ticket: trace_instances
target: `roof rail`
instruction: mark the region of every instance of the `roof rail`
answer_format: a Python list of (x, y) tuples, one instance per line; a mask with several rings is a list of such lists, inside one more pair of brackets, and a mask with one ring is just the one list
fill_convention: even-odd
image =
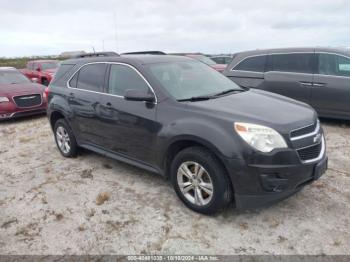
[(118, 56), (120, 55), (114, 52), (96, 52), (94, 53), (90, 53), (80, 54), (73, 57), (76, 58), (80, 58), (95, 57), (99, 57), (114, 56)]
[(157, 55), (165, 55), (167, 54), (161, 51), (138, 51), (136, 52), (132, 52), (122, 53), (122, 55), (135, 55), (142, 54), (140, 55), (144, 54)]

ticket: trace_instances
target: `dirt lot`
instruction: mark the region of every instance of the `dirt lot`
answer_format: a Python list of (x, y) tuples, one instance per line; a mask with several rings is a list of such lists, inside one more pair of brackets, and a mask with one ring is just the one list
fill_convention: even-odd
[(305, 188), (296, 195), (272, 207), (250, 211), (238, 211), (231, 208), (214, 217), (208, 217), (191, 212), (177, 198), (169, 183), (158, 176), (84, 150), (77, 159), (64, 159), (57, 150), (46, 117), (37, 117), (29, 119), (0, 123), (0, 254), (143, 254), (147, 253), (186, 254), (350, 254), (350, 122), (323, 120), (328, 144), (329, 170), (320, 180)]

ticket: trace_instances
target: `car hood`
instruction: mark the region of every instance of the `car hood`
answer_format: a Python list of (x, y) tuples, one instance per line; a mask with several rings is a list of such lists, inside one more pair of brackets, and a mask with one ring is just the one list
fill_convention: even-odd
[(45, 87), (39, 84), (33, 83), (27, 83), (23, 84), (14, 84), (0, 85), (0, 96), (6, 95), (7, 96), (12, 96), (16, 95), (25, 94), (42, 93), (43, 92)]
[(304, 103), (276, 94), (259, 90), (251, 90), (243, 92), (229, 95), (214, 99), (195, 102), (189, 102), (189, 107), (196, 109), (205, 114), (211, 114), (215, 117), (221, 117), (229, 120), (233, 122), (246, 122), (264, 125), (275, 129), (283, 133), (287, 133), (295, 129), (314, 123), (317, 118), (317, 114), (311, 107)]

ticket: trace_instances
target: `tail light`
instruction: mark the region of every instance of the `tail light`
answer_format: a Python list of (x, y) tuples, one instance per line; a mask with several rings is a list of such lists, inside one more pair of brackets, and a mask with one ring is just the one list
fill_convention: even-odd
[(43, 97), (46, 102), (48, 102), (49, 93), (50, 91), (48, 87), (46, 87), (43, 93)]

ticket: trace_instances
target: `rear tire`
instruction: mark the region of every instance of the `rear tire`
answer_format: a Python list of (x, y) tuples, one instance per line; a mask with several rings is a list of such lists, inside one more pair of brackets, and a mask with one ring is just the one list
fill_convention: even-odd
[(190, 147), (179, 152), (172, 161), (171, 168), (171, 181), (178, 196), (186, 206), (196, 212), (204, 214), (213, 214), (224, 208), (231, 202), (232, 196), (232, 191), (230, 181), (223, 166), (212, 152), (202, 147)]
[(72, 131), (67, 122), (63, 119), (58, 119), (60, 120), (57, 120), (54, 126), (54, 133), (56, 144), (61, 154), (65, 157), (70, 157), (68, 158), (75, 157), (77, 154), (78, 150), (78, 146), (74, 135)]

